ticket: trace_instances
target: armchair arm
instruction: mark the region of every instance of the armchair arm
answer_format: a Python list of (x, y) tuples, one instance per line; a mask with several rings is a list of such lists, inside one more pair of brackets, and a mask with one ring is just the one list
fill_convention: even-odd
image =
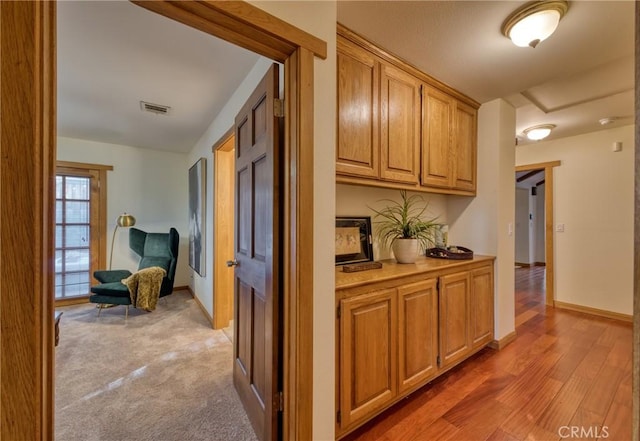
[(120, 282), (123, 278), (124, 279), (128, 277), (133, 273), (127, 270), (101, 270), (93, 272), (94, 278), (98, 280), (99, 282), (104, 283)]

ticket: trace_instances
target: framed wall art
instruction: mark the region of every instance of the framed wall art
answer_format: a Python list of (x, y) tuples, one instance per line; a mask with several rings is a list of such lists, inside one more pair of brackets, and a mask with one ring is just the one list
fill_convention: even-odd
[(373, 255), (371, 221), (371, 217), (336, 217), (335, 238), (335, 261), (336, 265), (341, 265), (351, 263), (373, 261)]
[(205, 259), (206, 255), (205, 248), (205, 238), (206, 226), (205, 222), (206, 206), (206, 158), (200, 158), (189, 170), (189, 266), (203, 278), (206, 273)]

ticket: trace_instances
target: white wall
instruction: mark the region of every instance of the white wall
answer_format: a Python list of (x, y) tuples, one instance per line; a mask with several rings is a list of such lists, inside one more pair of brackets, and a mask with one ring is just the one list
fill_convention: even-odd
[[(558, 301), (626, 314), (632, 314), (633, 254), (634, 125), (550, 141), (516, 147), (516, 160), (518, 165), (560, 160), (562, 165), (554, 168), (554, 223), (565, 225), (565, 233), (554, 232), (555, 254), (555, 296)], [(612, 152), (611, 147), (616, 140), (624, 143), (622, 152)]]
[[(180, 247), (176, 273), (175, 286), (184, 286), (188, 285), (190, 269), (188, 263), (187, 186), (186, 155), (78, 139), (59, 137), (57, 141), (57, 160), (108, 165), (113, 165), (113, 171), (107, 172), (107, 260), (109, 255), (112, 235), (117, 217), (124, 212), (132, 214), (136, 219), (136, 227), (147, 232), (168, 232), (170, 227), (175, 227), (180, 235)], [(136, 271), (139, 259), (128, 247), (128, 229), (122, 229), (117, 232), (114, 248), (113, 267)]]
[[(388, 249), (381, 247), (376, 235), (378, 229), (376, 223), (375, 214), (369, 207), (380, 209), (387, 205), (382, 199), (388, 199), (396, 201), (401, 201), (399, 190), (395, 190), (361, 186), (338, 184), (336, 187), (336, 216), (370, 216), (372, 221), (373, 239), (373, 251), (375, 260), (388, 259), (392, 257), (392, 252)], [(422, 193), (416, 192), (408, 192), (409, 195), (418, 195), (423, 197), (425, 202), (428, 203), (428, 209), (423, 218), (428, 219), (434, 217), (438, 217), (437, 222), (446, 224), (447, 220), (446, 211), (446, 196), (437, 194)]]
[(530, 189), (524, 188), (516, 188), (515, 211), (515, 262), (520, 263), (530, 263), (530, 239), (529, 218), (530, 210), (529, 197)]
[(495, 266), (495, 338), (499, 340), (515, 330), (514, 274), (514, 236), (508, 233), (510, 223), (513, 229), (515, 206), (514, 163), (515, 109), (503, 100), (498, 99), (482, 105), (478, 113), (478, 147), (477, 194), (475, 198), (450, 196), (447, 205), (447, 214), (449, 225), (449, 243), (462, 245), (472, 249), (477, 254), (481, 254), (497, 256)]

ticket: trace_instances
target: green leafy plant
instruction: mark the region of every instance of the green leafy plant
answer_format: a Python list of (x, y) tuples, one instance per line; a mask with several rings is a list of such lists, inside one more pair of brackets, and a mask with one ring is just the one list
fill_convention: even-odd
[(408, 196), (405, 190), (400, 190), (401, 202), (388, 199), (381, 200), (378, 202), (388, 202), (387, 206), (379, 210), (369, 207), (375, 214), (375, 223), (378, 227), (376, 235), (383, 246), (390, 247), (396, 239), (417, 239), (422, 249), (430, 248), (435, 242), (436, 231), (440, 228), (440, 224), (436, 222), (437, 218), (423, 219), (423, 215), (427, 212), (428, 204), (421, 195), (414, 195)]

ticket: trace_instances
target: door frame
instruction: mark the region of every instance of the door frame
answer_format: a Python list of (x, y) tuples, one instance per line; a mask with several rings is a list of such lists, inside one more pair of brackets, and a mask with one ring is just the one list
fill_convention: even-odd
[[(0, 439), (49, 440), (54, 439), (54, 382), (53, 289), (54, 211), (54, 187), (56, 142), (56, 2), (0, 2), (0, 202), (0, 243), (3, 249), (0, 264), (0, 351), (2, 358), (0, 369)], [(245, 2), (196, 2), (170, 3), (166, 1), (136, 2), (138, 5), (277, 61), (285, 64), (285, 114), (284, 179), (284, 268), (283, 372), (284, 392), (283, 439), (312, 439), (313, 289), (313, 252), (314, 57), (327, 58), (327, 47), (325, 42)]]
[[(230, 141), (236, 136), (232, 126), (212, 147), (214, 173), (214, 186), (213, 232), (214, 244), (212, 269), (214, 276), (212, 297), (213, 311), (212, 324), (214, 329), (221, 329), (228, 326), (226, 315), (223, 317), (220, 312), (227, 309), (230, 302), (231, 308), (230, 315), (232, 320), (233, 316), (233, 304), (234, 292), (223, 292), (219, 285), (222, 275), (220, 274), (222, 262), (233, 258), (233, 248), (225, 257), (219, 248), (220, 237), (224, 232), (219, 231), (219, 216), (224, 216), (228, 214), (218, 212), (219, 197), (219, 190), (220, 186), (219, 181), (220, 154), (224, 151), (227, 155), (229, 152), (222, 149)], [(233, 234), (233, 222), (230, 226), (232, 236)], [(233, 275), (233, 269), (226, 268)], [(231, 194), (231, 202), (233, 203), (234, 196)]]
[(545, 303), (549, 306), (554, 306), (555, 267), (554, 248), (554, 236), (553, 189), (553, 168), (561, 165), (561, 161), (552, 161), (548, 162), (515, 166), (515, 172), (525, 171), (544, 170), (545, 174), (545, 266), (546, 270), (545, 285)]

